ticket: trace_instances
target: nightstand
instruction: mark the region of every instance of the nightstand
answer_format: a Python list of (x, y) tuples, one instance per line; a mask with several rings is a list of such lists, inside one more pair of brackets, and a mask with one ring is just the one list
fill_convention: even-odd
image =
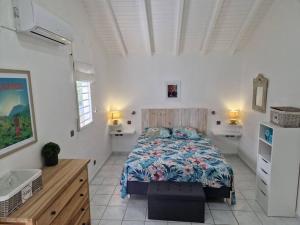
[(211, 140), (212, 138), (212, 143), (218, 148), (219, 148), (222, 153), (227, 154), (237, 154), (240, 140), (240, 138), (242, 135), (242, 126), (240, 125), (224, 125), (226, 126), (222, 126), (219, 128), (215, 128), (211, 130), (210, 135)]
[(211, 131), (212, 135), (217, 136), (233, 137), (241, 137), (242, 135), (241, 131), (224, 130), (221, 129), (216, 129)]
[(121, 131), (112, 131), (111, 130), (110, 135), (117, 136), (132, 135), (136, 133), (136, 131), (134, 130), (123, 130)]
[(122, 152), (128, 152), (128, 153), (132, 151), (134, 145), (136, 144), (137, 136), (136, 130), (132, 129), (125, 129), (120, 132), (116, 131), (111, 131), (110, 133), (111, 137), (111, 141), (112, 151), (115, 152), (119, 153)]

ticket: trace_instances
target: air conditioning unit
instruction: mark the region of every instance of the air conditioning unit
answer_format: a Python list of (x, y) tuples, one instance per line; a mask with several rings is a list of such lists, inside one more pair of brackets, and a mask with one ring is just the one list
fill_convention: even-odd
[(15, 17), (17, 31), (25, 33), (45, 39), (59, 44), (66, 45), (71, 43), (73, 39), (72, 36), (72, 29), (69, 24), (68, 24), (59, 18), (55, 16), (31, 0), (13, 0), (14, 17)]

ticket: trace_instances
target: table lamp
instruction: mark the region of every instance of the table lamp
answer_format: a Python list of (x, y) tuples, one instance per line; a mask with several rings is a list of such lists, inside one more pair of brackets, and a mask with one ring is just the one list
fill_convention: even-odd
[(229, 124), (232, 125), (238, 125), (240, 116), (240, 111), (238, 110), (230, 110), (228, 115), (229, 117)]
[(121, 112), (119, 111), (112, 111), (110, 112), (112, 123), (113, 121), (113, 125), (118, 125), (119, 121), (120, 118), (121, 120)]

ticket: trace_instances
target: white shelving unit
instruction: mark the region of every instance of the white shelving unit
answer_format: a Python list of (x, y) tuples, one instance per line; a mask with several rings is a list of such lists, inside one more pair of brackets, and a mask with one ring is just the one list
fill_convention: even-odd
[[(256, 197), (258, 202), (265, 211), (268, 216), (277, 216), (294, 217), (296, 214), (296, 209), (298, 185), (300, 158), (300, 128), (283, 128), (266, 122), (260, 124), (257, 166), (257, 188)], [(272, 143), (265, 139), (265, 132), (268, 128), (273, 133), (272, 138)]]

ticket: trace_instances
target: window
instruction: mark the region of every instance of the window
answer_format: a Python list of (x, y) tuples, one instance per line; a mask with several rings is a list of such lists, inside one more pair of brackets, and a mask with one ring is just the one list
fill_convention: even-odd
[(93, 122), (91, 94), (91, 88), (90, 86), (91, 82), (89, 81), (76, 81), (77, 94), (79, 118), (78, 125), (79, 126), (78, 128), (80, 129), (84, 127)]

